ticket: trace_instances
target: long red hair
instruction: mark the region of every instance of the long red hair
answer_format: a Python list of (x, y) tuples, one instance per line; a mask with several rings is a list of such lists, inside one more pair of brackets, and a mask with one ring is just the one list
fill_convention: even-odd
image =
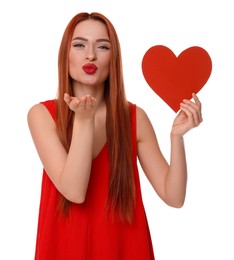
[[(110, 172), (108, 192), (108, 198), (107, 209), (111, 210), (119, 216), (121, 220), (126, 220), (130, 222), (133, 220), (133, 213), (135, 201), (135, 188), (132, 161), (131, 129), (129, 104), (127, 101), (124, 88), (121, 53), (118, 37), (114, 28), (110, 21), (104, 15), (97, 13), (79, 13), (71, 19), (65, 30), (60, 47), (58, 59), (58, 73), (59, 78), (58, 89), (57, 108), (56, 123), (58, 134), (64, 147), (68, 151), (70, 146), (73, 121), (73, 113), (68, 107), (63, 98), (65, 93), (73, 94), (72, 82), (69, 73), (69, 54), (73, 32), (77, 24), (82, 21), (89, 19), (98, 20), (105, 24), (108, 32), (111, 43), (111, 49), (110, 72), (105, 84), (104, 94), (107, 108), (106, 121), (106, 126), (108, 150), (110, 163)], [(70, 202), (62, 196), (61, 204), (65, 213), (69, 208)]]

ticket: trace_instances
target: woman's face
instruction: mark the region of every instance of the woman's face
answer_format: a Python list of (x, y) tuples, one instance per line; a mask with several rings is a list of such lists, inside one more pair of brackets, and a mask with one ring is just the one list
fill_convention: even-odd
[(73, 84), (90, 85), (103, 85), (109, 74), (110, 61), (111, 53), (111, 45), (106, 26), (102, 22), (93, 20), (86, 20), (81, 22), (76, 26), (73, 34), (69, 56), (69, 71), (70, 75), (73, 80)]

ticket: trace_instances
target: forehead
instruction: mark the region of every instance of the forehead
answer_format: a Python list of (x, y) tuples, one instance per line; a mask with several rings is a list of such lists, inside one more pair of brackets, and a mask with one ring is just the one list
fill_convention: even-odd
[(86, 20), (81, 22), (76, 25), (73, 35), (73, 39), (75, 37), (83, 37), (88, 39), (91, 38), (104, 38), (109, 39), (109, 38), (106, 25), (103, 23), (99, 21), (93, 20), (89, 19), (91, 20)]

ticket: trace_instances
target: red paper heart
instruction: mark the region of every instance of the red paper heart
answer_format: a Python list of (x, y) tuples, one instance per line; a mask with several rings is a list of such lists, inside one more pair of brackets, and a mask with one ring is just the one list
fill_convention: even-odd
[(175, 55), (169, 48), (161, 45), (157, 45), (150, 48), (145, 54), (142, 61), (142, 70), (146, 81), (153, 91), (176, 112), (179, 110), (181, 101), (184, 99), (192, 99), (192, 93), (198, 93), (206, 83), (210, 76), (212, 68), (212, 62), (210, 56), (203, 48), (195, 46), (184, 50), (177, 58)]

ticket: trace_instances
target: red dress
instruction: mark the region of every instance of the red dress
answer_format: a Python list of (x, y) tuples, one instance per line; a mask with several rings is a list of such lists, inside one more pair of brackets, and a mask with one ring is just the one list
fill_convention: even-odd
[[(99, 154), (92, 162), (92, 167), (90, 179), (85, 202), (81, 204), (72, 203), (68, 216), (65, 219), (61, 214), (57, 214), (57, 204), (60, 198), (60, 194), (44, 170), (43, 174), (41, 196), (35, 257), (35, 260), (153, 260), (154, 256), (151, 239), (146, 216), (142, 200), (137, 163), (136, 134), (136, 106), (131, 104), (132, 129), (133, 151), (133, 162), (136, 191), (136, 198), (135, 217), (132, 225), (118, 221), (113, 222), (111, 218), (106, 214), (106, 205), (108, 186), (108, 180), (109, 168), (107, 144), (105, 144)], [(46, 106), (54, 120), (56, 111), (55, 100), (50, 100), (41, 103)]]

